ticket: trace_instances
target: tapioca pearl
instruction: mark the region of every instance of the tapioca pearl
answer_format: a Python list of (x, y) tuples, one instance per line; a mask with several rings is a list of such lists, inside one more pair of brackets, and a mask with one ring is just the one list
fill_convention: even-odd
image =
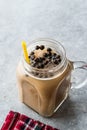
[(49, 77), (47, 73), (45, 75), (44, 73), (44, 78), (48, 78)]
[(50, 55), (48, 58), (51, 62), (52, 58)]
[(36, 62), (38, 63), (39, 62), (39, 58), (36, 58), (35, 61)]
[(38, 63), (42, 63), (43, 62), (43, 58), (41, 57), (39, 57), (35, 59), (35, 62)]
[(41, 69), (42, 64), (40, 63), (38, 63), (37, 66), (38, 69)]
[(58, 65), (59, 64), (59, 60), (55, 60), (53, 61), (55, 65), (56, 63)]
[(34, 55), (34, 51), (33, 50), (30, 54), (30, 55)]
[(47, 59), (48, 63), (51, 62), (51, 58), (49, 56)]
[(37, 66), (37, 68), (42, 69), (44, 68), (44, 64), (42, 63), (38, 63)]
[(35, 57), (33, 50), (28, 57), (32, 59)]
[(44, 57), (42, 57), (43, 62), (46, 58)]
[(58, 54), (56, 58), (60, 59), (62, 57), (59, 55)]
[(40, 48), (42, 50), (46, 47), (43, 45), (41, 45)]
[(52, 59), (52, 52), (51, 54), (49, 51), (48, 56), (47, 58)]
[(52, 57), (51, 61), (54, 62), (56, 60), (58, 60), (54, 57)]
[(59, 54), (56, 58), (60, 63), (61, 61), (62, 60), (60, 55)]
[(41, 67), (42, 68), (44, 68), (44, 64), (42, 62)]
[(37, 63), (36, 65), (36, 62), (32, 62), (31, 65), (32, 67), (36, 67)]
[(53, 50), (51, 48), (47, 48), (47, 51), (50, 52)]
[(55, 58), (57, 57), (57, 54), (56, 53), (52, 53), (52, 57)]
[(33, 60), (35, 59), (35, 56), (34, 55), (30, 55), (30, 59)]
[(43, 73), (43, 78), (48, 78), (48, 76), (49, 78), (48, 73)]
[(49, 77), (51, 77), (55, 75), (53, 73), (49, 73)]
[(40, 46), (37, 45), (35, 48), (36, 50), (40, 49)]
[(50, 73), (45, 73), (43, 76), (43, 78), (49, 78), (53, 76), (55, 74), (52, 73), (48, 74)]
[(39, 62), (42, 62), (43, 60), (43, 58), (41, 57), (39, 57)]
[(61, 62), (61, 58), (57, 61)]
[(30, 55), (28, 57), (30, 60)]
[(39, 74), (39, 73), (34, 71), (32, 71), (32, 75), (36, 76), (37, 78)]
[(55, 54), (57, 55), (53, 55), (52, 58), (53, 59), (57, 59), (57, 60), (62, 58), (60, 57), (62, 56)]
[(40, 69), (40, 67), (41, 66), (37, 65), (37, 68)]
[(49, 55), (47, 56), (52, 56), (52, 53), (50, 52), (46, 53)]
[(58, 56), (56, 56), (55, 59), (57, 59), (57, 60), (61, 58)]
[(44, 52), (43, 57), (47, 57), (48, 55), (48, 53), (45, 53)]
[(38, 72), (34, 72), (34, 76), (38, 76), (40, 74)]
[(47, 60), (46, 60), (44, 61), (44, 65), (46, 65), (50, 62)]
[(43, 78), (43, 74), (41, 73), (39, 73), (38, 76), (39, 78)]

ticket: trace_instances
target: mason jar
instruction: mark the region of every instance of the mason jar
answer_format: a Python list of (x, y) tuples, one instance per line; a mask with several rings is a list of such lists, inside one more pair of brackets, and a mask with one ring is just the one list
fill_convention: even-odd
[(41, 115), (47, 117), (52, 116), (54, 112), (58, 111), (57, 110), (62, 104), (65, 101), (69, 94), (69, 91), (71, 87), (71, 79), (72, 71), (74, 71), (74, 67), (87, 70), (86, 66), (87, 67), (85, 62), (73, 62), (68, 59), (67, 59), (65, 50), (63, 46), (57, 41), (50, 39), (38, 39), (36, 40), (31, 42), (28, 46), (28, 54), (29, 54), (35, 49), (36, 45), (43, 45), (47, 48), (49, 47), (61, 56), (61, 60), (60, 64), (55, 66), (54, 68), (53, 66), (50, 68), (45, 68), (41, 69), (33, 67), (25, 61), (24, 57), (21, 58), (17, 67), (17, 77), (18, 89), (20, 101), (27, 105), (28, 106)]

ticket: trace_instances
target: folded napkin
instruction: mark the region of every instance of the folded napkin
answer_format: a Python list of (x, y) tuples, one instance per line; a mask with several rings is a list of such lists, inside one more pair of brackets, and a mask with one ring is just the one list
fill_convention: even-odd
[(6, 118), (2, 127), (1, 130), (60, 130), (56, 128), (54, 128), (51, 126), (45, 124), (39, 121), (33, 119), (25, 115), (18, 113), (19, 112), (10, 111), (6, 117)]

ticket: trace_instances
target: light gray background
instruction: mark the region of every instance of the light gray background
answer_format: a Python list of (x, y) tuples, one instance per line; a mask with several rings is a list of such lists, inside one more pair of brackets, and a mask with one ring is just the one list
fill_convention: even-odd
[(1, 126), (7, 113), (11, 110), (17, 111), (27, 115), (33, 118), (41, 121), (45, 123), (53, 126), (57, 128), (60, 128), (60, 130), (87, 130), (87, 84), (82, 88), (78, 90), (76, 89), (71, 90), (70, 94), (70, 98), (62, 105), (57, 113), (55, 113), (53, 117), (49, 118), (45, 118), (40, 116), (29, 108), (20, 102), (18, 98), (18, 91), (16, 83), (16, 70), (17, 64), (20, 58), (22, 50), (21, 45), (21, 41), (24, 40), (28, 43), (33, 40), (40, 37), (45, 37), (54, 39), (59, 41), (63, 44), (65, 48), (67, 53), (67, 57), (72, 60), (82, 60), (87, 61), (87, 0), (0, 0), (0, 128)]

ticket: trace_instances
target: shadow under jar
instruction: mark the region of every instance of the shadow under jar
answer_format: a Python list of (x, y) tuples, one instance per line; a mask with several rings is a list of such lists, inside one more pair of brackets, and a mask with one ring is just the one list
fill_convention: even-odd
[(71, 73), (73, 69), (73, 65), (72, 62), (67, 59), (66, 56), (65, 50), (62, 45), (58, 42), (54, 40), (48, 39), (38, 39), (38, 40), (31, 42), (28, 47), (28, 52), (30, 53), (35, 49), (36, 45), (43, 45), (47, 48), (49, 47), (61, 56), (61, 62), (57, 65), (53, 67), (53, 65), (50, 69), (49, 67), (47, 68), (40, 69), (33, 67), (25, 61), (23, 57), (22, 58), (19, 63), (17, 67), (17, 78), (19, 94), (20, 100), (27, 105), (37, 112), (41, 115), (47, 117), (52, 116), (54, 112), (58, 111), (57, 110), (67, 97), (69, 93), (69, 90), (71, 86)]

